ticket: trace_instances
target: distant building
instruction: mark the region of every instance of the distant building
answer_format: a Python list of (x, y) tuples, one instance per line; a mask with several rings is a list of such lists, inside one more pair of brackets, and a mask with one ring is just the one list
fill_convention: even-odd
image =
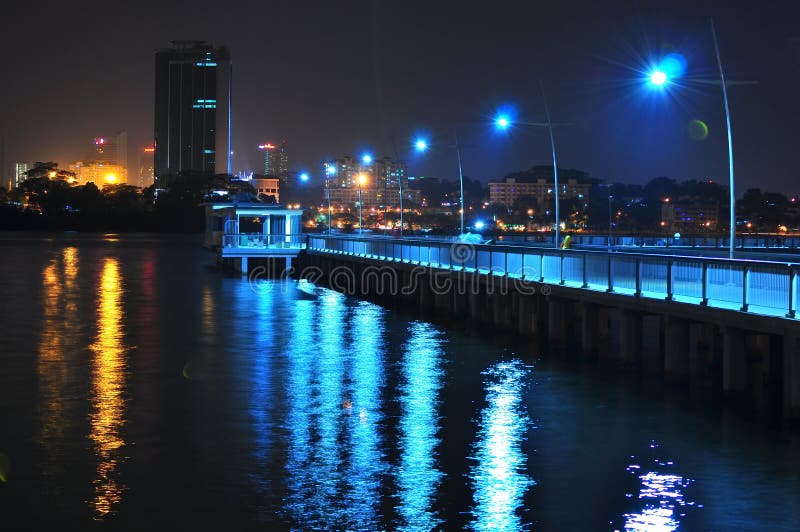
[(251, 183), (256, 191), (257, 196), (261, 197), (264, 196), (273, 196), (276, 203), (280, 203), (279, 187), (280, 189), (280, 180), (276, 177), (253, 175)]
[(366, 163), (356, 160), (350, 155), (346, 155), (341, 158), (326, 162), (323, 167), (325, 177), (325, 194), (330, 196), (331, 203), (341, 207), (350, 207), (358, 201), (359, 176), (364, 176), (364, 182), (361, 186), (362, 201), (364, 206), (370, 208), (374, 207), (381, 208), (388, 206), (397, 207), (399, 203), (401, 183), (405, 208), (421, 204), (421, 191), (408, 188), (407, 167), (405, 162), (385, 157)]
[(289, 178), (288, 161), (288, 153), (286, 144), (286, 140), (282, 140), (281, 144), (278, 150), (278, 155), (277, 159), (278, 167), (278, 171), (277, 175), (280, 179), (282, 183), (287, 183)]
[(86, 162), (78, 161), (69, 165), (69, 170), (74, 173), (74, 184), (79, 185), (84, 185), (91, 182), (101, 189), (104, 185), (109, 185), (124, 184), (128, 182), (128, 178), (127, 169), (120, 165), (94, 161)]
[(94, 148), (91, 159), (94, 162), (106, 165), (113, 165), (123, 167), (127, 176), (128, 172), (127, 141), (127, 133), (123, 131), (110, 135), (99, 136), (93, 139)]
[[(547, 201), (554, 196), (554, 182), (541, 178), (534, 180), (518, 180), (518, 178), (510, 177), (501, 182), (489, 182), (490, 203), (504, 205), (509, 208), (513, 206), (517, 199), (523, 196), (532, 196), (536, 198), (539, 205), (545, 205)], [(588, 196), (592, 184), (579, 183), (575, 178), (559, 182), (559, 199), (582, 198)]]
[(715, 204), (703, 203), (690, 200), (683, 200), (673, 201), (668, 198), (662, 202), (661, 211), (661, 227), (671, 232), (676, 231), (696, 232), (706, 230), (716, 230), (718, 224), (719, 206)]
[(258, 145), (258, 149), (264, 153), (264, 171), (263, 175), (270, 176), (279, 177), (280, 173), (279, 151), (277, 146), (273, 143), (267, 142)]
[(11, 184), (11, 188), (17, 188), (27, 177), (26, 173), (34, 166), (30, 163), (24, 162), (18, 162), (14, 164), (14, 170)]
[(154, 156), (155, 148), (151, 146), (143, 148), (138, 151), (138, 175), (136, 185), (141, 188), (145, 188), (154, 184)]
[(154, 166), (156, 182), (167, 175), (185, 171), (224, 174), (232, 174), (231, 145), (231, 63), (229, 50), (223, 47), (215, 48), (209, 43), (201, 41), (172, 41), (170, 48), (157, 50), (155, 56), (155, 120), (154, 129), (155, 149)]

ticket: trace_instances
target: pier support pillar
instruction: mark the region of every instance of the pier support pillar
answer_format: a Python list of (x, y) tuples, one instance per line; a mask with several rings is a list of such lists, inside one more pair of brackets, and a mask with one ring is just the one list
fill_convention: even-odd
[(723, 391), (728, 397), (740, 395), (746, 390), (747, 384), (747, 367), (745, 337), (743, 331), (727, 326), (723, 332)]
[(288, 274), (292, 267), (292, 258), (288, 256), (285, 259), (285, 271)]
[(548, 314), (547, 322), (548, 332), (548, 339), (552, 344), (561, 345), (566, 341), (568, 326), (568, 306), (566, 302), (552, 298), (547, 298)]
[(536, 318), (534, 313), (534, 309), (532, 297), (517, 292), (516, 296), (518, 301), (517, 308), (517, 318), (518, 334), (525, 336), (532, 336), (536, 331)]
[(684, 378), (688, 376), (690, 365), (690, 340), (689, 336), (690, 328), (688, 322), (667, 314), (664, 318), (664, 372), (666, 377), (673, 378)]
[(581, 345), (583, 353), (592, 354), (598, 352), (599, 334), (599, 319), (597, 306), (584, 301), (580, 304), (581, 316)]
[(248, 258), (246, 257), (241, 257), (240, 261), (241, 273), (245, 275), (247, 275), (248, 271)]
[(434, 295), (431, 286), (431, 280), (429, 276), (424, 275), (419, 277), (419, 282), (417, 288), (420, 309), (427, 310), (434, 307)]
[(783, 407), (784, 417), (796, 419), (800, 419), (800, 337), (795, 334), (786, 334), (784, 338), (783, 361)]
[(641, 361), (642, 350), (641, 343), (642, 319), (642, 314), (638, 312), (625, 310), (621, 310), (619, 328), (620, 348), (621, 358), (626, 365), (638, 365)]

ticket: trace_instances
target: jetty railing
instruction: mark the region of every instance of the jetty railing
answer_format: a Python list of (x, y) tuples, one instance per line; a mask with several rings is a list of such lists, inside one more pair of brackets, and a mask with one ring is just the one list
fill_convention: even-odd
[(361, 257), (382, 261), (403, 263), (438, 269), (474, 272), (639, 297), (663, 299), (788, 318), (796, 318), (800, 264), (794, 263), (671, 255), (583, 250), (564, 250), (496, 244), (487, 245), (429, 240), (350, 237), (325, 235), (308, 235), (308, 249), (312, 251)]
[(307, 235), (298, 233), (294, 234), (273, 233), (269, 234), (257, 233), (239, 233), (235, 234), (224, 234), (222, 238), (222, 248), (239, 248), (262, 249), (273, 248), (277, 249), (282, 248), (287, 248), (302, 249), (306, 247)]

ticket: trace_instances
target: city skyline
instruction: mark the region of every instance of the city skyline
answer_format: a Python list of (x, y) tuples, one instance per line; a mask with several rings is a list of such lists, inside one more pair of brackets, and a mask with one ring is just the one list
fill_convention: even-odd
[[(645, 91), (640, 70), (670, 51), (680, 51), (687, 60), (687, 76), (714, 77), (714, 59), (707, 16), (715, 16), (723, 61), (733, 79), (755, 79), (757, 86), (735, 88), (731, 94), (738, 195), (753, 186), (793, 194), (796, 177), (793, 149), (799, 135), (786, 118), (800, 113), (792, 88), (800, 73), (799, 47), (791, 22), (794, 11), (789, 3), (774, 3), (755, 12), (744, 5), (685, 5), (668, 13), (626, 2), (586, 7), (577, 16), (571, 10), (500, 4), (492, 12), (466, 8), (454, 15), (442, 5), (425, 7), (412, 3), (400, 8), (365, 1), (301, 11), (285, 4), (271, 7), (272, 21), (258, 37), (251, 32), (253, 10), (234, 7), (224, 14), (226, 26), (165, 5), (145, 36), (124, 28), (116, 38), (101, 34), (62, 43), (65, 48), (88, 58), (78, 65), (66, 59), (71, 53), (47, 56), (49, 36), (22, 47), (5, 68), (24, 76), (45, 70), (64, 82), (57, 89), (27, 84), (3, 86), (4, 100), (15, 103), (0, 112), (7, 167), (18, 161), (57, 160), (64, 166), (78, 157), (81, 141), (100, 131), (127, 130), (130, 136), (129, 151), (152, 145), (153, 52), (180, 38), (196, 38), (231, 48), (236, 80), (233, 93), (233, 172), (259, 169), (257, 144), (265, 139), (286, 139), (292, 146), (291, 171), (307, 171), (321, 181), (320, 163), (342, 153), (372, 152), (376, 157), (396, 155), (409, 163), (409, 174), (452, 179), (456, 173), (455, 156), (449, 148), (455, 123), (464, 141), (477, 145), (464, 152), (464, 174), (485, 182), (547, 161), (547, 142), (543, 131), (499, 135), (491, 130), (491, 115), (503, 104), (514, 104), (521, 119), (540, 120), (543, 108), (535, 86), (541, 77), (550, 87), (553, 119), (573, 122), (576, 126), (556, 132), (563, 167), (583, 168), (605, 181), (640, 183), (659, 175), (682, 179), (726, 179), (727, 163), (721, 96), (717, 86), (699, 86), (663, 97)], [(423, 159), (412, 155), (407, 142), (418, 132), (428, 133), (432, 149)], [(78, 14), (53, 5), (54, 19), (66, 24)], [(2, 34), (13, 43), (23, 39), (19, 28), (9, 27)], [(698, 119), (708, 127), (708, 135), (698, 139), (691, 129)], [(124, 13), (127, 20), (143, 18), (149, 9), (137, 6), (137, 12)], [(343, 25), (360, 31), (340, 32), (334, 29)], [(752, 39), (736, 39), (745, 30)], [(279, 56), (284, 68), (273, 68)]]

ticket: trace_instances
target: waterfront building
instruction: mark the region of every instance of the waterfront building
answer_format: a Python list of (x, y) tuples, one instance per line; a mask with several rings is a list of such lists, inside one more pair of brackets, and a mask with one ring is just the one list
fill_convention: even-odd
[(273, 196), (275, 204), (280, 202), (280, 195), (279, 191), (280, 187), (280, 179), (276, 177), (253, 175), (252, 178), (251, 183), (256, 192), (256, 193), (259, 198)]
[[(530, 180), (511, 177), (507, 177), (502, 182), (489, 182), (490, 203), (504, 205), (509, 208), (513, 206), (517, 199), (523, 196), (532, 196), (536, 198), (539, 205), (545, 205), (548, 200), (554, 197), (554, 182), (541, 178)], [(582, 183), (575, 179), (568, 179), (559, 183), (559, 199), (587, 198), (592, 184)]]
[(155, 142), (154, 165), (155, 178), (157, 182), (167, 175), (187, 171), (206, 173), (232, 174), (231, 145), (231, 59), (229, 50), (224, 47), (214, 48), (210, 43), (202, 41), (172, 41), (169, 48), (157, 50), (155, 56), (155, 113), (154, 136)]
[(671, 232), (678, 231), (694, 232), (704, 230), (712, 231), (717, 229), (718, 222), (719, 208), (717, 204), (706, 203), (688, 200), (674, 200), (666, 197), (661, 206), (661, 227)]

